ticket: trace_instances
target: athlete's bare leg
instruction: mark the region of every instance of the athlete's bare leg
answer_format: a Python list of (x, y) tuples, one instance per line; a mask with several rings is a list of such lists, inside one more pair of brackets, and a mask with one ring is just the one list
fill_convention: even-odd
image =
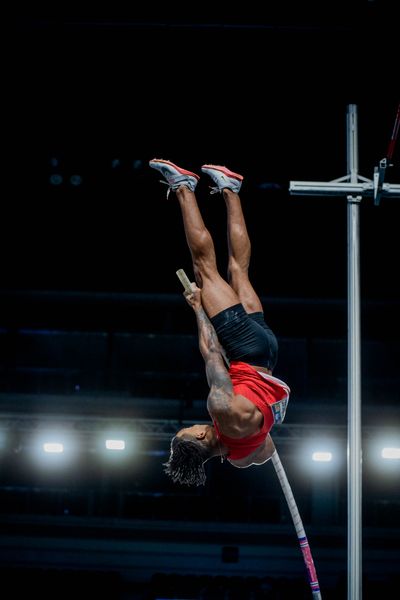
[(247, 313), (263, 311), (262, 304), (249, 279), (248, 275), (251, 253), (251, 244), (246, 225), (239, 195), (229, 189), (223, 189), (223, 196), (226, 204), (227, 212), (227, 229), (229, 254), (228, 269), (228, 281), (237, 294)]
[[(230, 285), (221, 276), (218, 272), (214, 245), (211, 235), (205, 225), (194, 193), (185, 186), (181, 186), (175, 191), (181, 210), (186, 238), (191, 254), (196, 282), (202, 291), (202, 303), (207, 315), (211, 318), (221, 311), (241, 301), (238, 296)], [(234, 214), (233, 220), (237, 219)]]

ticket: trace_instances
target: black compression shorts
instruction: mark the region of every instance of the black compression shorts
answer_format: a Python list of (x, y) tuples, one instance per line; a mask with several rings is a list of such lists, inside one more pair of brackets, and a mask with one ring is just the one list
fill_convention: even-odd
[(216, 331), (219, 340), (225, 351), (229, 361), (241, 361), (252, 365), (264, 367), (272, 371), (277, 362), (278, 354), (278, 343), (274, 334), (265, 322), (262, 312), (247, 313), (241, 303), (232, 306), (222, 311), (210, 319)]

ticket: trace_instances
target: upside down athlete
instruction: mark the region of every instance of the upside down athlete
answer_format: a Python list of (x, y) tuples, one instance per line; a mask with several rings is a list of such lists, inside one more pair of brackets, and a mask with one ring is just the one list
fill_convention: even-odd
[(198, 327), (199, 347), (205, 363), (207, 380), (210, 388), (207, 400), (207, 409), (212, 420), (211, 424), (198, 424), (179, 430), (172, 440), (170, 456), (164, 471), (176, 482), (188, 485), (204, 485), (206, 478), (204, 463), (214, 456), (225, 458), (234, 466), (241, 468), (265, 463), (276, 450), (269, 433), (273, 425), (283, 421), (290, 392), (286, 384), (271, 374), (277, 362), (278, 348), (276, 337), (264, 321), (262, 304), (248, 278), (251, 247), (239, 196), (243, 177), (222, 166), (204, 164), (201, 171), (210, 176), (215, 184), (211, 193), (221, 192), (227, 208), (228, 260), (228, 282), (218, 272), (213, 241), (205, 225), (194, 194), (199, 176), (168, 161), (153, 158), (148, 164), (162, 173), (168, 185), (168, 193), (174, 191), (180, 204), (186, 238), (191, 253), (196, 284), (192, 283), (192, 293), (185, 293), (186, 300), (195, 312)]

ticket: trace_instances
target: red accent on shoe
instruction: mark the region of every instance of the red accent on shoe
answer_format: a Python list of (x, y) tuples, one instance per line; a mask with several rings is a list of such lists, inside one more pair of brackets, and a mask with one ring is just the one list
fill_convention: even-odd
[(243, 181), (243, 176), (234, 172), (230, 171), (230, 170), (223, 166), (212, 165), (210, 164), (206, 164), (201, 167), (202, 169), (207, 168), (213, 170), (215, 170), (221, 172), (227, 176), (227, 177), (231, 177), (236, 179), (240, 181)]
[(188, 175), (200, 180), (200, 176), (194, 173), (179, 167), (170, 161), (161, 159), (155, 159), (157, 158), (150, 160), (149, 163), (150, 164), (153, 162), (161, 163), (169, 165), (176, 169), (180, 174), (184, 175)]

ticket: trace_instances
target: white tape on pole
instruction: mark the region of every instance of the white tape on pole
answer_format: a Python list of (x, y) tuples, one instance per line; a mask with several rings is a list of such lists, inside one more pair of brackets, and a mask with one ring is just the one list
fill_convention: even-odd
[(192, 291), (191, 284), (191, 283), (184, 270), (180, 269), (176, 271), (176, 274), (180, 280), (186, 292), (190, 293)]

